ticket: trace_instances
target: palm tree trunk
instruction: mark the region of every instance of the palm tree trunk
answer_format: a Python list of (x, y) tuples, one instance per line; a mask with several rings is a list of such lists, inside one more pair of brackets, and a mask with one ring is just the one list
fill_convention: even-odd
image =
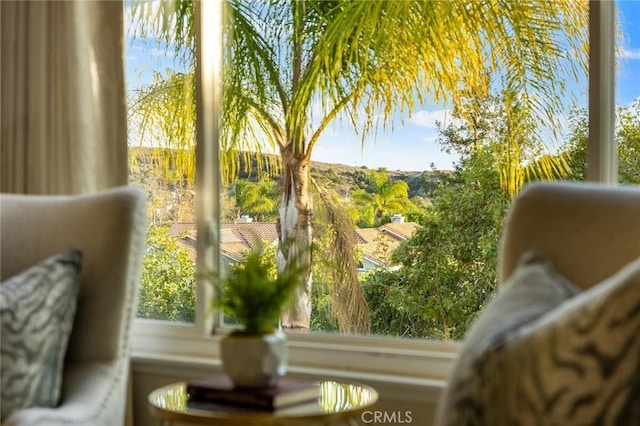
[(293, 150), (293, 144), (288, 144), (282, 151), (282, 195), (279, 211), (278, 230), (279, 234), (278, 267), (279, 272), (284, 271), (287, 266), (291, 267), (295, 263), (295, 268), (301, 268), (300, 281), (290, 308), (283, 315), (281, 319), (284, 330), (310, 331), (312, 277), (311, 272), (311, 256), (313, 208), (310, 190), (311, 179), (310, 170), (310, 162), (308, 158), (296, 155)]

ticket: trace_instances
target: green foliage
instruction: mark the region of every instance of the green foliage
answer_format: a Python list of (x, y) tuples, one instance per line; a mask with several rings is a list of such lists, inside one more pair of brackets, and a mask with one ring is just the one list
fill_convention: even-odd
[[(502, 188), (499, 169), (494, 166), (503, 157), (496, 149), (510, 133), (504, 131), (498, 108), (492, 107), (471, 123), (443, 128), (441, 141), (446, 149), (456, 151), (463, 156), (452, 173), (442, 173), (434, 180), (425, 180), (425, 190), (433, 204), (427, 208), (422, 228), (394, 253), (394, 259), (404, 266), (397, 271), (381, 270), (370, 273), (362, 283), (371, 313), (371, 325), (373, 333), (398, 336), (455, 339), (462, 338), (477, 313), (489, 300), (495, 288), (498, 247), (504, 217), (511, 201), (510, 196)], [(618, 109), (616, 135), (619, 157), (619, 179), (621, 183), (633, 184), (639, 182), (640, 170), (640, 101), (632, 106)], [(565, 159), (570, 158), (568, 179), (584, 180), (586, 176), (586, 143), (588, 135), (588, 122), (586, 110), (577, 110), (570, 117), (570, 133), (563, 150), (558, 155)], [(523, 148), (530, 149), (527, 157), (530, 161), (524, 166), (530, 170), (522, 175), (523, 183), (536, 177), (535, 169), (540, 167), (540, 157), (534, 146), (524, 144)], [(551, 170), (550, 177), (558, 177), (558, 170)]]
[[(313, 280), (312, 297), (311, 330), (318, 332), (339, 332), (337, 314), (338, 309), (334, 309), (332, 294), (334, 274), (332, 272), (335, 267), (334, 263), (330, 257), (326, 256), (317, 256), (313, 264), (312, 273)], [(329, 251), (331, 243), (330, 239), (324, 225), (317, 225), (314, 241), (314, 251), (324, 253)]]
[(128, 161), (129, 178), (131, 183), (145, 188), (150, 199), (149, 216), (151, 223), (187, 222), (193, 221), (195, 166), (195, 86), (193, 73), (182, 73), (167, 69), (164, 74), (154, 73), (153, 82), (130, 91), (128, 121), (130, 143)]
[(290, 300), (298, 282), (296, 270), (290, 269), (281, 274), (277, 274), (275, 266), (274, 257), (266, 257), (261, 249), (247, 253), (243, 261), (238, 264), (232, 266), (229, 276), (224, 281), (212, 280), (216, 290), (216, 294), (213, 300), (213, 306), (220, 309), (226, 314), (236, 318), (243, 327), (239, 334), (253, 335), (264, 334), (273, 332), (283, 310)]
[(257, 221), (266, 221), (270, 219), (275, 219), (277, 212), (279, 189), (275, 181), (264, 175), (257, 183), (244, 180), (236, 180), (233, 186), (233, 192), (235, 197), (236, 213), (236, 217), (240, 217), (243, 213), (255, 217)]
[(371, 323), (371, 330), (373, 334), (396, 336), (409, 338), (436, 337), (427, 330), (422, 318), (422, 311), (424, 311), (424, 299), (407, 293), (408, 288), (400, 272), (380, 269), (369, 273), (363, 278), (363, 288), (370, 307)]
[(359, 281), (357, 273), (359, 258), (356, 248), (356, 236), (353, 223), (348, 212), (343, 208), (343, 204), (335, 194), (316, 183), (315, 188), (319, 207), (316, 211), (315, 224), (317, 232), (313, 242), (315, 252), (323, 254), (314, 258), (313, 271), (312, 302), (321, 301), (320, 311), (323, 321), (319, 321), (320, 315), (311, 314), (310, 321), (325, 326), (325, 331), (334, 330), (336, 325), (341, 333), (357, 333), (368, 334), (370, 327), (369, 311)]
[(400, 213), (398, 214), (414, 213), (415, 216), (419, 216), (417, 206), (410, 201), (408, 197), (409, 189), (408, 184), (402, 180), (391, 180), (389, 179), (385, 168), (381, 168), (376, 171), (370, 171), (365, 187), (361, 189), (356, 189), (352, 192), (351, 197), (359, 213), (357, 225), (361, 227), (375, 227), (390, 222), (390, 218), (393, 214)]
[[(411, 239), (403, 243), (393, 254), (392, 263), (401, 264), (402, 268), (395, 270), (380, 270), (368, 275), (363, 284), (368, 305), (371, 310), (372, 332), (408, 337), (422, 337), (442, 339), (461, 339), (477, 313), (492, 295), (495, 286), (498, 245), (504, 217), (515, 191), (532, 179), (542, 176), (550, 178), (561, 176), (566, 169), (552, 165), (564, 164), (565, 154), (552, 158), (545, 155), (533, 133), (514, 133), (507, 120), (506, 109), (521, 109), (523, 126), (531, 121), (519, 105), (504, 92), (501, 96), (489, 96), (484, 99), (474, 98), (456, 110), (458, 121), (441, 130), (440, 142), (448, 152), (454, 151), (462, 156), (453, 173), (441, 173), (424, 180), (432, 205), (423, 204), (422, 226)], [(374, 176), (373, 185), (382, 186), (382, 176)]]
[(426, 215), (426, 211), (431, 205), (430, 201), (427, 197), (417, 196), (413, 196), (410, 200), (414, 207), (404, 213), (406, 217), (408, 222), (422, 223)]
[(618, 109), (618, 129), (617, 133), (618, 149), (619, 179), (621, 183), (640, 185), (640, 100), (637, 100), (631, 107)]
[[(549, 180), (564, 177), (569, 173), (568, 158), (564, 155), (548, 155), (548, 147), (538, 133), (539, 123), (535, 121), (529, 107), (516, 92), (503, 88), (498, 94), (488, 94), (483, 96), (473, 93), (454, 109), (454, 117), (463, 121), (462, 125), (451, 124), (447, 128), (441, 129), (442, 135), (446, 140), (444, 147), (447, 152), (455, 151), (466, 156), (479, 146), (490, 148), (493, 153), (493, 162), (490, 166), (498, 172), (501, 189), (513, 197), (528, 182), (535, 179), (545, 179)], [(513, 126), (509, 119), (518, 121), (518, 126)]]
[(153, 176), (162, 177), (168, 184), (182, 186), (193, 185), (195, 177), (195, 120), (196, 114), (194, 73), (178, 73), (168, 68), (164, 74), (155, 72), (153, 82), (134, 90), (129, 102), (129, 120), (130, 139), (137, 144), (137, 155), (130, 158), (129, 168), (135, 170), (140, 162), (144, 162)]
[(588, 126), (588, 117), (585, 109), (571, 111), (568, 120), (570, 131), (569, 136), (565, 144), (565, 149), (569, 153), (570, 159), (570, 172), (567, 178), (571, 180), (583, 181), (586, 180), (587, 161), (586, 154), (586, 145), (588, 138), (589, 131)]
[(458, 339), (462, 337), (476, 314), (484, 305), (492, 293), (496, 279), (497, 249), (502, 222), (510, 201), (509, 197), (501, 190), (499, 176), (493, 165), (493, 154), (490, 149), (479, 147), (463, 158), (455, 171), (433, 190), (432, 207), (428, 209), (422, 226), (412, 238), (401, 245), (394, 254), (393, 259), (404, 266), (397, 271), (377, 271), (368, 276), (363, 285), (372, 317), (372, 329), (375, 333), (411, 337), (422, 337), (442, 339)]
[(150, 225), (147, 232), (147, 248), (144, 256), (142, 270), (142, 278), (140, 284), (137, 317), (172, 321), (193, 322), (195, 318), (195, 274), (194, 265), (189, 256), (187, 250), (179, 246), (176, 238), (169, 235), (167, 227)]
[[(623, 184), (640, 184), (640, 99), (628, 107), (618, 107), (617, 110), (615, 139), (618, 147), (618, 181)], [(576, 180), (585, 180), (587, 175), (586, 148), (588, 137), (588, 115), (586, 110), (580, 109), (572, 112), (569, 118), (570, 133), (565, 148), (571, 159), (570, 164), (570, 174), (568, 178)]]

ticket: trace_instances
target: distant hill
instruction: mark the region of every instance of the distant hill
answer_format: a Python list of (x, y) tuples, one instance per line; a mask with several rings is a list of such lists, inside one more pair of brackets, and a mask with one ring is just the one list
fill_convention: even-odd
[[(169, 162), (169, 170), (158, 173), (151, 170), (165, 165), (157, 158), (164, 159), (166, 154), (163, 150), (143, 148), (129, 148), (130, 165), (129, 170), (129, 183), (146, 191), (154, 205), (152, 221), (156, 223), (195, 222), (194, 202), (195, 192), (190, 182), (176, 174), (172, 174), (174, 164)], [(346, 198), (357, 189), (367, 189), (369, 182), (369, 174), (373, 170), (365, 166), (360, 167), (312, 161), (311, 166), (311, 176), (323, 187)], [(424, 205), (430, 201), (433, 189), (450, 172), (437, 170), (427, 171), (413, 171), (387, 170), (388, 179), (405, 181), (409, 188), (409, 198), (419, 197), (424, 200), (414, 200), (417, 205)], [(257, 182), (265, 173), (258, 174), (256, 159), (254, 155), (248, 164), (241, 160), (238, 171), (237, 179)], [(228, 216), (237, 214), (233, 208), (230, 199), (233, 195), (228, 187), (222, 195), (221, 202)], [(273, 180), (280, 179), (280, 171), (271, 169), (269, 175)], [(268, 160), (272, 164), (279, 164), (279, 158), (273, 156)]]
[[(338, 163), (331, 163), (311, 161), (311, 170), (313, 178), (339, 193), (344, 194), (355, 188), (360, 187), (366, 183), (370, 171), (378, 169), (373, 169), (363, 166), (356, 167)], [(444, 174), (451, 173), (448, 171), (409, 171), (391, 170), (387, 169), (387, 174), (390, 180), (403, 180), (409, 185), (409, 197), (419, 196), (423, 197), (427, 196), (426, 191), (434, 186), (436, 181)], [(241, 161), (240, 172), (239, 177), (253, 181), (257, 181), (257, 162), (254, 156), (248, 173), (245, 162)], [(277, 178), (279, 173), (271, 173), (272, 177)], [(265, 159), (270, 155), (263, 155)]]
[[(162, 150), (143, 148), (130, 149), (130, 156), (136, 159), (134, 167), (130, 168), (129, 178), (131, 183), (146, 190), (156, 198), (164, 200), (163, 204), (170, 203), (174, 211), (163, 213), (158, 220), (162, 221), (167, 217), (183, 218), (192, 216), (192, 211), (176, 214), (180, 207), (191, 204), (185, 203), (193, 197), (193, 188), (175, 181), (171, 184), (167, 184), (164, 180), (148, 172), (154, 157), (164, 157)], [(325, 187), (345, 196), (357, 188), (366, 188), (371, 169), (365, 166), (352, 166), (336, 163), (316, 162), (312, 160), (311, 167), (312, 177)], [(415, 197), (430, 198), (430, 192), (448, 171), (411, 171), (387, 170), (388, 178), (392, 180), (402, 180), (406, 182), (409, 188), (409, 198)], [(255, 154), (249, 157), (250, 164), (246, 163), (245, 159), (241, 159), (238, 171), (238, 178), (256, 182), (259, 178), (257, 158)], [(262, 154), (262, 164), (279, 164), (279, 158), (273, 155)], [(273, 168), (267, 172), (273, 179), (278, 179), (280, 171)]]

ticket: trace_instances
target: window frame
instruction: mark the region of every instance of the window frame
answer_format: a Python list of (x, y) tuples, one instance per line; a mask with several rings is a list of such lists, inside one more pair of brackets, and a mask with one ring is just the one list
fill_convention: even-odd
[[(459, 348), (459, 343), (424, 340), (413, 340), (380, 336), (347, 336), (317, 333), (311, 334), (288, 333), (289, 369), (292, 373), (330, 372), (332, 376), (369, 378), (441, 388), (451, 370)], [(202, 43), (204, 37), (211, 37), (211, 31), (216, 25), (208, 25), (206, 33), (202, 28), (203, 16), (221, 14), (221, 0), (206, 2), (196, 2), (197, 90), (198, 113), (197, 190), (198, 234), (207, 237), (198, 239), (198, 275), (219, 265), (219, 233), (218, 229), (219, 207), (215, 188), (219, 187), (217, 138), (218, 124), (212, 117), (218, 117), (220, 85), (211, 83), (220, 81), (220, 58), (212, 60), (222, 52), (222, 34), (218, 30), (215, 48)], [(617, 183), (616, 147), (614, 135), (615, 105), (614, 43), (615, 39), (615, 2), (590, 0), (589, 40), (592, 53), (589, 64), (589, 118), (590, 134), (588, 142), (588, 180), (612, 183)], [(132, 346), (134, 361), (184, 363), (188, 365), (219, 365), (219, 341), (227, 331), (214, 327), (216, 315), (211, 315), (207, 302), (212, 296), (211, 286), (198, 278), (195, 324), (186, 324), (140, 319), (134, 320)], [(602, 102), (606, 102), (607, 108), (602, 108)]]

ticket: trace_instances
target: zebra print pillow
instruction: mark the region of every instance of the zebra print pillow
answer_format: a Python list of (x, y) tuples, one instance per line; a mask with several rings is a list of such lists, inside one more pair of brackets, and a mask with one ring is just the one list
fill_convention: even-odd
[(71, 249), (53, 256), (17, 275), (2, 282), (0, 286), (1, 350), (1, 383), (0, 418), (3, 420), (15, 410), (31, 407), (54, 407), (58, 405), (61, 388), (63, 363), (75, 313), (82, 257), (81, 250)]
[(524, 325), (547, 313), (579, 292), (578, 288), (558, 273), (550, 262), (541, 254), (535, 251), (528, 251), (522, 255), (515, 271), (497, 295), (479, 315), (466, 335), (451, 377), (439, 406), (438, 423), (442, 425), (457, 424), (456, 407), (461, 401), (473, 397), (473, 391), (469, 385), (476, 382), (477, 365), (483, 362), (491, 348), (514, 333)]
[(640, 425), (640, 257), (605, 281), (574, 297), (547, 314), (521, 328), (504, 339), (495, 342), (473, 366), (474, 375), (465, 379), (464, 395), (457, 395), (449, 413), (446, 424), (524, 425), (528, 424), (559, 425)]

